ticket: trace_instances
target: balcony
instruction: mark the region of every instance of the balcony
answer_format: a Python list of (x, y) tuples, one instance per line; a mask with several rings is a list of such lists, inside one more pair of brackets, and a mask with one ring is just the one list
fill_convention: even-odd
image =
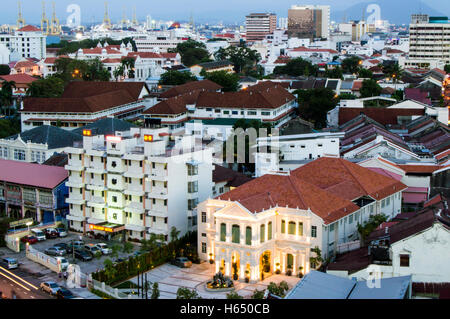
[(69, 163), (69, 164), (64, 166), (65, 170), (76, 171), (83, 171), (84, 169), (84, 168), (81, 164), (81, 162), (77, 163), (73, 165), (72, 166), (70, 162)]
[(105, 208), (106, 206), (106, 205), (105, 201), (103, 197), (94, 196), (87, 200), (87, 206), (92, 207), (101, 208)]
[(167, 207), (166, 209), (163, 209), (159, 207), (155, 207), (155, 208), (146, 209), (147, 213), (147, 216), (163, 217), (167, 217), (168, 213)]
[(125, 172), (124, 172), (123, 176), (126, 177), (132, 178), (136, 178), (140, 179), (144, 178), (144, 173), (141, 169), (141, 171), (135, 170), (129, 170)]
[(88, 184), (86, 185), (86, 189), (90, 190), (99, 191), (106, 191), (107, 189), (103, 182), (102, 184)]
[(167, 188), (153, 188), (149, 194), (148, 192), (148, 197), (149, 199), (153, 198), (160, 199), (167, 199), (168, 197), (168, 192)]
[(127, 202), (125, 205), (124, 211), (134, 213), (143, 214), (144, 212), (144, 208), (143, 203), (137, 202)]
[(167, 171), (163, 170), (154, 170), (150, 173), (149, 174), (149, 179), (157, 180), (162, 181), (167, 181), (168, 177)]

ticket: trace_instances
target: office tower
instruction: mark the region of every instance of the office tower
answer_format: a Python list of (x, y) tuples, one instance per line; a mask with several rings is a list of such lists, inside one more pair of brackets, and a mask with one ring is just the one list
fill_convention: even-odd
[(252, 13), (246, 16), (246, 37), (247, 41), (256, 41), (264, 39), (267, 34), (271, 34), (276, 28), (277, 20), (276, 15), (272, 13)]
[(297, 5), (293, 5), (288, 11), (288, 33), (289, 37), (308, 38), (312, 39), (315, 38), (329, 38), (330, 11), (330, 6), (319, 6), (307, 5), (303, 6)]

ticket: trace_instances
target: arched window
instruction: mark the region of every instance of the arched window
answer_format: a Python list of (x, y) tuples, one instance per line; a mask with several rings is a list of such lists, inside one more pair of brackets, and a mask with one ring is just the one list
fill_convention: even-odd
[(303, 223), (301, 222), (299, 222), (298, 233), (299, 236), (303, 236)]
[(285, 220), (281, 220), (281, 233), (285, 233), (286, 232), (285, 229)]
[(268, 225), (268, 240), (271, 240), (272, 238), (272, 222), (269, 222)]
[(262, 244), (265, 240), (265, 224), (262, 224), (260, 227), (260, 241)]
[(220, 232), (220, 240), (222, 241), (226, 241), (226, 225), (225, 223), (221, 223)]
[(251, 244), (252, 236), (252, 228), (249, 226), (247, 226), (246, 229), (246, 245), (251, 245), (252, 243)]
[(238, 225), (232, 225), (232, 242), (235, 243), (240, 243), (240, 226)]
[(296, 223), (292, 221), (290, 221), (288, 225), (288, 234), (295, 235), (296, 231)]

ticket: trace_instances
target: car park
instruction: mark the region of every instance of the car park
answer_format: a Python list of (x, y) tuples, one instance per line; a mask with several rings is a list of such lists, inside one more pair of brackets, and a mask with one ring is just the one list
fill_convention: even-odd
[(28, 236), (25, 236), (21, 238), (21, 242), (26, 243), (33, 244), (38, 242), (38, 239), (34, 236), (30, 235), (26, 235)]
[(18, 268), (19, 264), (17, 260), (18, 259), (12, 258), (3, 258), (1, 262), (1, 264), (7, 268), (8, 269), (13, 269)]
[(74, 299), (75, 297), (70, 290), (69, 290), (65, 288), (61, 287), (56, 293), (57, 300), (58, 299)]
[(84, 247), (85, 250), (93, 256), (94, 256), (98, 253), (102, 253), (101, 251), (96, 245), (92, 244), (86, 244)]
[(55, 228), (56, 232), (58, 233), (58, 237), (66, 237), (68, 235), (66, 229), (64, 228)]
[(103, 255), (107, 255), (112, 253), (112, 249), (108, 247), (105, 243), (99, 243), (95, 245), (97, 246), (95, 247), (98, 247), (102, 253)]
[(40, 286), (41, 290), (46, 292), (52, 295), (55, 295), (60, 288), (57, 283), (51, 281), (47, 281), (40, 284)]
[(58, 238), (58, 232), (53, 228), (48, 228), (44, 230), (44, 233), (47, 239), (53, 239)]
[(83, 241), (80, 241), (79, 240), (70, 242), (69, 243), (66, 250), (67, 250), (68, 254), (70, 252), (71, 254), (73, 248), (74, 249), (83, 249), (85, 244)]
[(188, 259), (185, 257), (178, 257), (171, 261), (172, 264), (182, 268), (188, 268), (192, 266), (192, 262)]
[(63, 242), (59, 243), (58, 243), (54, 245), (54, 247), (58, 247), (67, 251), (68, 247), (68, 244)]
[(49, 247), (51, 248), (47, 248), (44, 252), (45, 252), (45, 254), (52, 256), (62, 256), (66, 254), (66, 251), (64, 249), (57, 247)]
[(32, 235), (36, 237), (38, 241), (45, 241), (46, 239), (46, 237), (43, 231), (39, 229), (32, 229), (31, 232)]
[(85, 250), (77, 249), (75, 249), (74, 254), (75, 258), (76, 258), (83, 261), (88, 261), (92, 260), (92, 257), (90, 253)]

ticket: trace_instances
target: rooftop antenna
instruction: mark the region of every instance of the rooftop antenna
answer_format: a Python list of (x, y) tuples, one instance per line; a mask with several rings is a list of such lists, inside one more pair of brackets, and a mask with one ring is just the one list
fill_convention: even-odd
[(138, 25), (139, 23), (136, 17), (136, 8), (134, 5), (133, 9), (132, 24), (133, 25)]
[(41, 28), (42, 32), (46, 35), (49, 35), (50, 31), (50, 28), (49, 21), (46, 16), (45, 9), (45, 1), (42, 1), (42, 11)]
[(18, 13), (17, 26), (19, 29), (25, 26), (25, 20), (23, 19), (21, 6), (21, 2), (19, 0), (18, 2)]
[(61, 27), (60, 22), (56, 15), (55, 4), (54, 0), (52, 3), (53, 12), (52, 15), (50, 31), (52, 35), (59, 35), (61, 32)]
[(103, 23), (105, 26), (105, 27), (110, 28), (111, 26), (111, 21), (109, 17), (108, 10), (108, 3), (109, 2), (105, 1), (105, 12), (104, 16)]

